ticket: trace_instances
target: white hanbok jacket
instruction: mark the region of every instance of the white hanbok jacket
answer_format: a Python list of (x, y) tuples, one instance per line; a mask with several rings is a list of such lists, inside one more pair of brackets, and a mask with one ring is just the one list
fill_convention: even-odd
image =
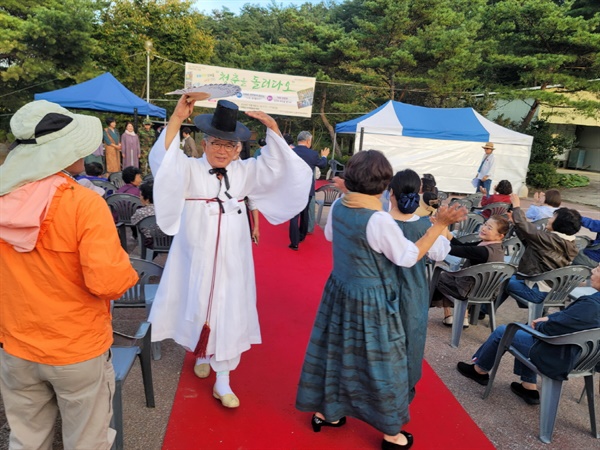
[[(217, 361), (233, 359), (261, 340), (256, 304), (256, 291), (250, 232), (244, 198), (249, 195), (256, 206), (269, 222), (277, 224), (287, 221), (305, 208), (312, 181), (312, 173), (308, 165), (293, 152), (282, 137), (268, 129), (267, 144), (259, 158), (231, 162), (226, 169), (230, 185), (228, 192), (232, 199), (227, 197), (225, 182), (209, 172), (211, 168), (205, 156), (199, 159), (187, 157), (179, 147), (179, 137), (175, 138), (168, 151), (164, 150), (164, 131), (150, 152), (150, 164), (154, 176), (154, 201), (158, 226), (166, 233), (175, 236), (152, 308), (149, 320), (152, 324), (152, 340), (157, 342), (170, 337), (190, 351), (195, 349), (202, 327), (206, 320), (215, 260), (216, 266), (210, 323), (211, 330), (206, 355), (214, 355)], [(224, 212), (220, 213), (220, 204), (208, 199), (221, 198)]]

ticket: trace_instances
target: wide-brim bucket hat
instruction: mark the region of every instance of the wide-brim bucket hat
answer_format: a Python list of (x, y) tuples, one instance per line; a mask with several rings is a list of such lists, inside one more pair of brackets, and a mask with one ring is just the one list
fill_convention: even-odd
[(0, 195), (4, 195), (28, 183), (40, 180), (57, 173), (94, 152), (102, 142), (102, 126), (100, 120), (96, 117), (72, 113), (57, 104), (43, 100), (27, 103), (15, 113), (10, 122), (11, 130), (16, 139), (10, 147), (5, 162), (0, 167)]
[(238, 141), (242, 142), (250, 139), (251, 133), (248, 128), (237, 120), (239, 109), (235, 103), (225, 100), (218, 100), (214, 114), (205, 114), (199, 115), (194, 118), (194, 123), (198, 129), (210, 136), (229, 141)]

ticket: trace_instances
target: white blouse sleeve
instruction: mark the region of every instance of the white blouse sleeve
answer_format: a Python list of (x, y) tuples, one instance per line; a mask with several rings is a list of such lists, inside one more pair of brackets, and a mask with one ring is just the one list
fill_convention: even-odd
[(450, 249), (450, 242), (447, 238), (443, 236), (439, 236), (434, 243), (427, 253), (427, 256), (434, 261), (443, 261), (449, 253)]
[(369, 220), (367, 225), (366, 232), (367, 240), (371, 248), (378, 253), (382, 253), (396, 265), (404, 267), (412, 267), (418, 260), (419, 251), (415, 244), (408, 240), (390, 215), (382, 210), (373, 214)]
[(324, 230), (324, 234), (326, 239), (331, 242), (333, 240), (332, 221), (332, 214), (333, 208), (336, 203), (341, 200), (341, 196), (333, 202), (329, 210), (325, 228)]

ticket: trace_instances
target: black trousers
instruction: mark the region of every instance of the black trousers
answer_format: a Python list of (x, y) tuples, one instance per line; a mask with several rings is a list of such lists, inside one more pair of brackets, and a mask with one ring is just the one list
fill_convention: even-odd
[(289, 227), (289, 235), (290, 241), (292, 246), (298, 246), (300, 242), (304, 240), (308, 231), (310, 199), (311, 201), (312, 196), (310, 196), (304, 210), (290, 220)]

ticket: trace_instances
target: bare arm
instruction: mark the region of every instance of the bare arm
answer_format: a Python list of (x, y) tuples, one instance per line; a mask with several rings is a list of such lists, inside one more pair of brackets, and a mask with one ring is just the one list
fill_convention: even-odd
[(195, 101), (186, 95), (182, 95), (182, 97), (180, 98), (164, 132), (166, 133), (165, 138), (165, 148), (168, 150), (176, 135), (179, 133), (182, 123), (191, 116), (194, 107)]
[(252, 237), (253, 241), (257, 244), (259, 243), (260, 234), (259, 227), (259, 213), (258, 209), (255, 209), (251, 211), (253, 222)]
[(246, 114), (250, 117), (260, 121), (265, 126), (273, 131), (280, 136), (282, 136), (277, 123), (272, 117), (265, 113), (261, 111), (247, 111)]

